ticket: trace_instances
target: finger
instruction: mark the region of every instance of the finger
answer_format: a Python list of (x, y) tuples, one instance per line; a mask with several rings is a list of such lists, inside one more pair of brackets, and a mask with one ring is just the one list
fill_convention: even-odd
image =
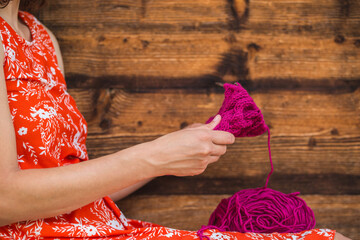
[(209, 157), (208, 164), (210, 164), (216, 162), (219, 160), (220, 156), (209, 156), (208, 159)]
[(221, 115), (217, 114), (210, 123), (205, 124), (204, 126), (210, 129), (213, 129), (220, 123), (221, 119)]
[(194, 128), (199, 127), (204, 125), (206, 124), (200, 123), (194, 123), (185, 127), (186, 128)]
[(210, 155), (215, 156), (220, 156), (226, 153), (227, 147), (226, 145), (221, 145), (213, 144), (212, 151), (211, 149)]
[(211, 131), (212, 138), (212, 142), (215, 144), (222, 145), (229, 144), (233, 144), (235, 141), (235, 136), (231, 133), (225, 131), (215, 130), (213, 131)]

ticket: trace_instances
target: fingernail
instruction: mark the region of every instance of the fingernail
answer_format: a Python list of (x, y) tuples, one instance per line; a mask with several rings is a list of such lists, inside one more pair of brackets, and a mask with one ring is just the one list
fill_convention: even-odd
[(220, 119), (220, 115), (218, 113), (213, 120), (214, 121), (218, 121)]

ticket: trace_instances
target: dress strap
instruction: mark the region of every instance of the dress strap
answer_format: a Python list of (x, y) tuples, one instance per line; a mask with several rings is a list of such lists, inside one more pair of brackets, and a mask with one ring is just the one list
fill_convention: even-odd
[[(34, 81), (37, 81), (43, 84), (50, 84), (49, 89), (59, 83), (66, 85), (64, 78), (61, 74), (56, 74), (56, 72), (61, 72), (58, 63), (54, 46), (51, 38), (45, 26), (30, 13), (23, 11), (19, 11), (18, 18), (30, 29), (31, 37), (31, 41), (28, 41), (20, 36), (4, 19), (0, 17), (0, 29), (4, 50), (4, 64), (3, 64), (5, 79), (9, 80), (21, 78), (22, 79), (30, 79)], [(58, 79), (49, 79), (48, 74), (53, 75), (51, 76), (57, 75)], [(43, 65), (43, 62), (48, 62), (48, 65)]]
[(7, 55), (7, 50), (9, 45), (16, 45), (16, 44), (12, 36), (11, 29), (9, 29), (9, 26), (5, 20), (0, 16), (0, 35), (3, 47), (4, 53), (3, 66), (5, 66), (6, 59), (8, 54)]
[(8, 35), (8, 37), (15, 39), (18, 44), (22, 44), (26, 43), (27, 45), (31, 45), (35, 43), (37, 34), (36, 33), (36, 29), (34, 29), (34, 21), (31, 14), (23, 11), (19, 11), (18, 16), (30, 30), (31, 37), (31, 41), (29, 41), (20, 36), (14, 29), (11, 25), (0, 16), (1, 26), (1, 30), (5, 30), (4, 33)]
[(44, 25), (33, 15), (31, 13), (24, 11), (19, 11), (19, 16), (23, 21), (29, 28), (31, 31), (32, 38), (33, 38), (31, 43), (27, 45), (32, 45), (32, 44), (37, 45), (44, 45), (44, 46), (51, 54), (53, 59), (52, 60), (56, 63), (54, 64), (58, 65), (58, 62), (55, 50), (55, 46), (54, 46), (50, 36)]

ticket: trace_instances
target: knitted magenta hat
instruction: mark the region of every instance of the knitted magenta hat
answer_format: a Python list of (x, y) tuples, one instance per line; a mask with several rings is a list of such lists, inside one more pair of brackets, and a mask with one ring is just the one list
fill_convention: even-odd
[[(221, 130), (226, 131), (232, 133), (236, 137), (251, 137), (260, 135), (266, 132), (268, 128), (264, 121), (262, 113), (248, 93), (238, 82), (234, 84), (225, 83), (223, 87), (225, 88), (224, 96), (225, 94), (224, 100), (220, 109), (218, 113), (222, 116), (220, 123), (213, 130)], [(209, 118), (206, 122), (207, 123), (211, 122), (216, 115)]]

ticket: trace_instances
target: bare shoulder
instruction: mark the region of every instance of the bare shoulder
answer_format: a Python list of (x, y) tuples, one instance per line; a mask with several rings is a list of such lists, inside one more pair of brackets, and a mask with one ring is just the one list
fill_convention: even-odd
[(57, 58), (59, 66), (64, 76), (64, 74), (65, 74), (63, 61), (60, 47), (56, 37), (51, 30), (47, 28), (44, 24), (42, 24), (50, 36), (51, 39), (55, 49), (55, 51)]

